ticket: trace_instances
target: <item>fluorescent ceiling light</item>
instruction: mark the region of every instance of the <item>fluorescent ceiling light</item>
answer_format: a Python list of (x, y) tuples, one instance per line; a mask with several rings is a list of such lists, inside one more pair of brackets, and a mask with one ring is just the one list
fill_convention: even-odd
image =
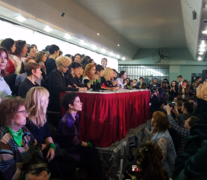
[(23, 22), (27, 20), (26, 18), (20, 15), (14, 18), (21, 22)]
[(201, 48), (205, 48), (206, 46), (206, 44), (201, 44), (199, 45)]
[(201, 32), (204, 34), (207, 34), (207, 30), (205, 30)]
[(203, 59), (200, 57), (197, 58), (199, 62), (200, 61)]
[(53, 29), (48, 26), (47, 26), (44, 28), (42, 29), (45, 30), (47, 32), (51, 32), (52, 30)]
[(84, 42), (86, 41), (81, 40), (80, 39), (80, 44), (83, 45), (87, 44)]
[(94, 45), (92, 45), (92, 49), (96, 50), (98, 48)]
[(205, 50), (205, 48), (204, 47), (200, 47), (199, 50), (200, 52), (204, 52)]
[(120, 56), (119, 55), (116, 56), (119, 60)]
[(111, 51), (109, 55), (111, 56), (115, 56), (114, 55)]
[(106, 50), (104, 49), (103, 48), (101, 52), (103, 53), (106, 53)]
[(205, 41), (206, 40), (201, 40), (201, 44), (206, 44)]
[(122, 60), (126, 60), (125, 57), (122, 57)]
[(204, 52), (200, 52), (197, 54), (202, 55), (204, 54)]
[(71, 36), (69, 34), (65, 34), (64, 38), (65, 37), (67, 39), (71, 39)]

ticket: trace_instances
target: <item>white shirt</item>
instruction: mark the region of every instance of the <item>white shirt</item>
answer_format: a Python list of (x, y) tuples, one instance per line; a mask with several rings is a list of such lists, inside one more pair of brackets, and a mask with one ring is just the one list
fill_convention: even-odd
[(9, 57), (11, 61), (17, 62), (13, 65), (15, 65), (15, 69), (20, 66), (21, 66), (21, 64), (24, 59), (24, 57), (21, 58), (21, 59), (15, 55), (10, 55)]
[(9, 95), (12, 95), (12, 90), (11, 92), (10, 88), (6, 82), (3, 77), (0, 77), (0, 98), (2, 99)]
[(124, 88), (123, 79), (121, 78), (117, 78), (118, 83), (119, 87), (120, 85), (123, 90)]

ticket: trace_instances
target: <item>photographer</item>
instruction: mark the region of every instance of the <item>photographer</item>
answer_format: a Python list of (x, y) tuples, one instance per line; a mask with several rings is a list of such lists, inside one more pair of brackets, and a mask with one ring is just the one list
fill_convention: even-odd
[[(182, 117), (179, 116), (179, 113), (176, 106), (175, 106), (173, 110), (168, 103), (166, 110), (168, 117), (169, 122), (172, 128), (182, 137), (180, 145), (178, 152), (178, 155), (183, 153), (186, 142), (187, 139), (190, 134), (190, 130), (193, 125), (195, 124), (198, 119), (197, 117), (193, 116), (189, 118), (185, 121), (184, 121)], [(172, 110), (176, 115), (178, 120), (178, 125), (176, 122), (173, 117), (171, 113)]]
[(196, 180), (202, 180), (206, 179), (207, 175), (206, 167), (207, 155), (207, 123), (207, 91), (207, 84), (206, 82), (198, 87), (197, 96), (198, 109), (197, 110), (199, 120), (197, 122), (191, 129), (189, 139), (187, 140), (184, 153), (177, 158), (176, 161), (174, 175), (174, 180), (178, 180), (182, 179), (183, 180), (187, 179)]
[(140, 147), (137, 155), (137, 168), (134, 171), (133, 166), (135, 166), (136, 168), (136, 165), (133, 165), (129, 167), (133, 170), (130, 170), (127, 172), (129, 176), (133, 179), (142, 180), (147, 180), (151, 179), (156, 180), (169, 180), (169, 177), (167, 173), (164, 169), (162, 163), (162, 159), (163, 157), (162, 152), (158, 145), (151, 141), (147, 141), (142, 145)]

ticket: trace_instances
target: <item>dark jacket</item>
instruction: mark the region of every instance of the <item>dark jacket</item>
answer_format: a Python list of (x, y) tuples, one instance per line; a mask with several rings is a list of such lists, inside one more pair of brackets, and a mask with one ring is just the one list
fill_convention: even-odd
[(33, 87), (40, 86), (36, 83), (37, 84), (33, 84), (28, 78), (24, 78), (26, 79), (20, 84), (18, 92), (18, 95), (22, 97), (23, 98), (25, 98), (28, 91)]
[(47, 62), (46, 63), (46, 67), (47, 75), (49, 76), (52, 71), (57, 68), (55, 61), (53, 58), (48, 58)]
[(52, 71), (49, 78), (49, 86), (50, 98), (49, 109), (53, 111), (60, 111), (59, 100), (59, 94), (60, 92), (69, 91), (78, 91), (78, 88), (69, 88), (66, 86), (64, 77), (62, 73), (56, 69)]
[(170, 98), (169, 96), (169, 101), (173, 101), (176, 96), (177, 98), (178, 93), (178, 89), (179, 88), (175, 87), (175, 91), (172, 91), (174, 90), (169, 91)]
[(57, 132), (55, 138), (55, 142), (59, 144), (59, 146), (63, 149), (65, 149), (69, 156), (70, 156), (76, 159), (76, 160), (80, 160), (79, 153), (78, 155), (77, 147), (81, 146), (82, 142), (80, 139), (80, 132), (81, 134), (79, 127), (79, 117), (77, 113), (76, 118), (75, 120), (69, 112), (66, 112), (66, 113), (59, 123), (57, 130)]
[(182, 155), (178, 156), (176, 160), (174, 175), (174, 180), (181, 180), (179, 179), (186, 180), (190, 179), (193, 180), (206, 180), (207, 178), (206, 164), (207, 160), (207, 107), (207, 101), (201, 100), (203, 99), (198, 99), (197, 101), (198, 105), (198, 109), (197, 110), (199, 121), (197, 121), (195, 125), (191, 128), (190, 132), (190, 136), (187, 142), (186, 141), (185, 151)]
[(146, 89), (146, 85), (143, 81), (142, 86), (141, 88), (139, 87), (141, 84), (141, 82), (138, 82), (136, 85), (136, 89)]
[(77, 85), (79, 87), (76, 83), (75, 79), (76, 78), (71, 75), (73, 74), (68, 74), (64, 76), (65, 82), (67, 87), (69, 85), (73, 87), (77, 87), (74, 85)]

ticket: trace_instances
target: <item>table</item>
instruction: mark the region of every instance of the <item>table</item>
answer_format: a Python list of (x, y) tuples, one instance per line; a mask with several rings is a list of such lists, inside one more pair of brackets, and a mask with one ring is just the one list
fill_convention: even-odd
[[(115, 92), (110, 91), (108, 92), (95, 92), (91, 91), (83, 92), (76, 92), (79, 96), (81, 101), (83, 104), (82, 111), (78, 113), (80, 116), (79, 122), (80, 120), (81, 139), (85, 141), (89, 141), (98, 146), (107, 147), (111, 146), (113, 142), (123, 139), (128, 132), (130, 128), (135, 128), (144, 123), (150, 118), (150, 105), (149, 107), (150, 99), (150, 95), (149, 90), (120, 90)], [(61, 92), (59, 96), (60, 100), (64, 94), (69, 92)], [(66, 111), (62, 106), (61, 111), (62, 115), (64, 115)]]

